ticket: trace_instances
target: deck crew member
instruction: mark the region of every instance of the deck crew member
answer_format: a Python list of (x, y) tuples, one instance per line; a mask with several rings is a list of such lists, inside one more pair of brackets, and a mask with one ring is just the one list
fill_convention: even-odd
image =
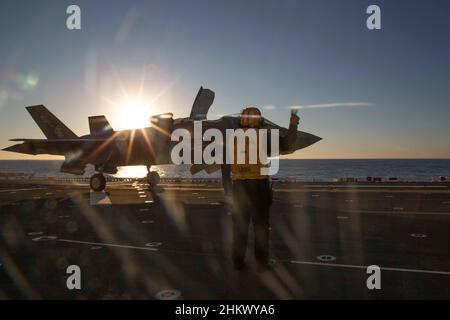
[[(236, 160), (233, 165), (222, 165), (222, 176), (224, 188), (227, 194), (231, 193), (232, 199), (233, 236), (232, 247), (232, 258), (235, 269), (240, 270), (245, 268), (245, 257), (250, 221), (252, 221), (254, 230), (255, 240), (255, 255), (257, 263), (257, 271), (265, 271), (271, 269), (269, 261), (269, 222), (270, 208), (272, 200), (272, 193), (271, 184), (269, 176), (261, 174), (261, 168), (266, 165), (259, 163), (253, 164), (248, 163), (248, 140), (245, 147), (245, 160), (244, 164), (238, 164)], [(250, 107), (243, 110), (240, 117), (240, 127), (245, 130), (252, 128), (256, 129), (264, 127), (263, 118), (259, 109), (254, 107)], [(288, 133), (285, 137), (280, 137), (280, 149), (289, 148), (291, 144), (295, 142), (299, 118), (295, 113), (292, 113)], [(270, 151), (270, 144), (268, 147)]]

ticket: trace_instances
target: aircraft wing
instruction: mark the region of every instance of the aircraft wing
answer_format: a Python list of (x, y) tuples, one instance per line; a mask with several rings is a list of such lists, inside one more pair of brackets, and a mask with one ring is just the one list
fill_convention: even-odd
[(35, 155), (39, 154), (43, 154), (64, 155), (71, 152), (82, 150), (86, 151), (94, 149), (100, 146), (105, 143), (105, 139), (12, 139), (9, 141), (19, 141), (23, 142), (3, 149), (4, 151), (8, 151), (29, 154)]

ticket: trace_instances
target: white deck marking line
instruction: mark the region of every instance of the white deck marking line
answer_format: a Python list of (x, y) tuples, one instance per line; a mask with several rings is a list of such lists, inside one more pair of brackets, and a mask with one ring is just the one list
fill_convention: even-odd
[[(358, 265), (337, 264), (335, 263), (323, 263), (317, 262), (301, 261), (291, 260), (290, 262), (294, 264), (315, 265), (322, 266), (337, 267), (346, 268), (367, 269), (368, 266)], [(380, 267), (381, 270), (392, 271), (405, 272), (422, 273), (433, 274), (450, 275), (450, 271), (438, 271), (430, 270), (412, 269), (404, 268), (384, 267)]]
[(397, 215), (405, 215), (409, 214), (414, 215), (450, 215), (450, 212), (424, 212), (410, 211), (390, 210), (343, 210), (339, 210), (340, 212), (359, 213), (377, 213), (390, 214), (394, 213)]
[(158, 251), (158, 249), (154, 248), (144, 247), (140, 247), (127, 245), (113, 244), (103, 243), (93, 242), (83, 241), (64, 239), (57, 239), (57, 241), (71, 243), (80, 244), (84, 244), (100, 246), (106, 246), (122, 248), (127, 249), (148, 250), (146, 251)]

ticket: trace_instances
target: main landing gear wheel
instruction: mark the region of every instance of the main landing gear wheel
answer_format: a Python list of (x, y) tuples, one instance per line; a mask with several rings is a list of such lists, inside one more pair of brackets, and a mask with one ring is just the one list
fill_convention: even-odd
[(160, 181), (160, 177), (158, 173), (154, 171), (150, 171), (152, 172), (148, 172), (147, 177), (147, 181), (149, 185), (149, 187), (156, 187)]
[(97, 192), (103, 191), (105, 189), (106, 185), (106, 180), (103, 174), (97, 173), (99, 174), (94, 174), (90, 179), (90, 185), (91, 189)]

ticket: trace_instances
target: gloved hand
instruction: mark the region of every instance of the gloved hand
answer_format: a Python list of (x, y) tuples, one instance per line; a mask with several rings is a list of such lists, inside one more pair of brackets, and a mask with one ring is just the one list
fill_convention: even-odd
[(298, 126), (300, 119), (300, 118), (297, 114), (293, 113), (292, 112), (290, 119), (290, 125), (293, 125)]

